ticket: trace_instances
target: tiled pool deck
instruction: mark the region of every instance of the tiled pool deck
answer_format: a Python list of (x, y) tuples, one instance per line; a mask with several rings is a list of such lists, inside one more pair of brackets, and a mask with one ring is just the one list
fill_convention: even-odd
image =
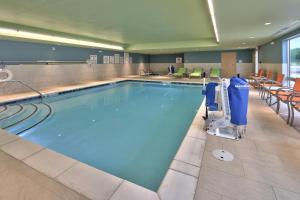
[[(187, 200), (191, 199), (200, 200), (300, 200), (300, 135), (294, 128), (287, 126), (284, 120), (280, 117), (259, 98), (256, 91), (251, 91), (248, 116), (249, 121), (247, 133), (243, 139), (238, 141), (233, 141), (206, 135), (202, 130), (203, 123), (202, 116), (204, 112), (203, 107), (198, 112), (157, 193), (153, 192), (124, 180), (118, 178), (42, 147), (28, 142), (0, 130), (0, 197), (4, 199), (112, 199), (148, 200), (157, 199)], [(235, 158), (233, 162), (222, 162), (212, 158), (211, 151), (222, 147), (228, 150), (234, 154)], [(52, 92), (75, 88), (75, 86), (53, 89)], [(90, 84), (99, 84), (100, 82), (88, 83)], [(145, 78), (153, 80), (157, 79)]]
[[(3, 154), (7, 154), (20, 161), (59, 183), (90, 199), (125, 199), (136, 200), (140, 199), (151, 200), (179, 199), (192, 200), (194, 197), (198, 180), (205, 143), (206, 135), (202, 128), (204, 124), (202, 117), (204, 110), (204, 104), (202, 104), (187, 133), (164, 178), (158, 191), (154, 192), (130, 182), (119, 178), (53, 151), (36, 144), (34, 144), (19, 137), (8, 133), (0, 129), (0, 148)], [(59, 92), (64, 91), (95, 86), (117, 81), (127, 80), (129, 79), (115, 79), (110, 81), (94, 82), (78, 86), (73, 86), (54, 88), (48, 90), (42, 91), (44, 95), (48, 95)], [(11, 95), (1, 98), (2, 102), (14, 101), (20, 99), (37, 96), (35, 94), (29, 93), (23, 93), (25, 94)]]

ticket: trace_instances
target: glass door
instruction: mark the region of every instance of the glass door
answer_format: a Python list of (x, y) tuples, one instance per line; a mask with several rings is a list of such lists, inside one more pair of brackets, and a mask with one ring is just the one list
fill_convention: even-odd
[(300, 36), (293, 38), (289, 40), (289, 53), (288, 51), (289, 59), (288, 63), (289, 67), (288, 66), (289, 73), (289, 77), (292, 78), (300, 78)]

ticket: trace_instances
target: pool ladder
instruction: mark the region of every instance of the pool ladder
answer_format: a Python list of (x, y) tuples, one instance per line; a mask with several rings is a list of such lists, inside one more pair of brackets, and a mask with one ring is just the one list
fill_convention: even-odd
[[(39, 103), (32, 103), (24, 104), (26, 103), (19, 104), (5, 105), (7, 104), (0, 105), (0, 128), (5, 129), (18, 135), (23, 133), (37, 126), (43, 122), (53, 114), (53, 110), (49, 104), (44, 101), (44, 95), (40, 92), (31, 87), (23, 82), (18, 80), (7, 80), (5, 81), (1, 81), (0, 83), (18, 83), (24, 86), (39, 95), (41, 102)], [(37, 120), (33, 122), (35, 123), (30, 123), (32, 120)]]

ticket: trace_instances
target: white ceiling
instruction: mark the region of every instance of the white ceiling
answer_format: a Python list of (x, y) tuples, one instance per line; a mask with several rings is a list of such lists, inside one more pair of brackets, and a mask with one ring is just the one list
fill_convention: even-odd
[[(154, 0), (150, 1), (132, 0), (123, 1), (113, 0), (22, 0), (0, 0), (0, 26), (7, 22), (22, 27), (27, 27), (31, 30), (39, 30), (50, 33), (63, 33), (78, 37), (95, 39), (95, 41), (106, 41), (123, 45), (128, 51), (147, 53), (171, 53), (191, 51), (225, 49), (252, 48), (270, 41), (279, 35), (273, 35), (280, 30), (300, 20), (300, 0), (213, 0), (217, 25), (220, 39), (220, 43), (216, 43), (208, 10), (207, 0)], [(300, 27), (299, 22), (283, 32)], [(271, 22), (270, 26), (264, 26), (265, 22)]]

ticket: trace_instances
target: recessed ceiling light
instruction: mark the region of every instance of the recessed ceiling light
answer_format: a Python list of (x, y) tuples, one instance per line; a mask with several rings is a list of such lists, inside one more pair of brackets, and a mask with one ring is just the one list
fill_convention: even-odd
[(252, 36), (250, 38), (252, 39), (256, 38)]
[(216, 39), (217, 42), (219, 42), (219, 38), (217, 26), (216, 21), (215, 15), (214, 11), (213, 0), (207, 0), (210, 14), (213, 26)]
[(108, 44), (97, 42), (85, 40), (81, 40), (73, 38), (62, 37), (60, 36), (43, 34), (41, 33), (31, 32), (15, 29), (6, 28), (0, 27), (0, 35), (3, 36), (13, 37), (20, 38), (36, 40), (45, 41), (63, 44), (69, 44), (83, 46), (100, 48), (113, 49), (118, 50), (122, 50), (125, 49), (121, 46)]
[(243, 42), (242, 44), (244, 45), (248, 43)]
[(267, 26), (272, 24), (270, 22), (266, 22), (264, 25)]

